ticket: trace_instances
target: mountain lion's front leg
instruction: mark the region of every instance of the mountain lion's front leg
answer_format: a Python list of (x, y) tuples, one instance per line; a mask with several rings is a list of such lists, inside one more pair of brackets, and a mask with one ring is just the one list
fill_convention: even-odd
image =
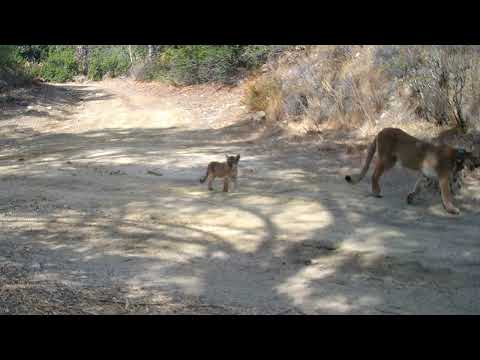
[(448, 174), (440, 177), (439, 182), (441, 193), (442, 201), (445, 208), (447, 212), (457, 215), (460, 214), (460, 213), (459, 209), (454, 206), (452, 200), (452, 195), (450, 189), (449, 178)]

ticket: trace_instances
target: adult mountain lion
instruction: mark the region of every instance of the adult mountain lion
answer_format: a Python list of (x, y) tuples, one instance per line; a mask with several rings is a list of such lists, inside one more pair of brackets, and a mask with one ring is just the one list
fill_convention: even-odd
[(367, 172), (374, 155), (377, 151), (378, 159), (372, 177), (372, 192), (377, 197), (382, 197), (379, 182), (381, 176), (399, 161), (402, 166), (409, 169), (420, 171), (423, 176), (418, 179), (412, 192), (407, 195), (407, 203), (411, 204), (415, 196), (419, 194), (424, 177), (438, 179), (443, 204), (447, 212), (454, 214), (461, 213), (453, 204), (450, 183), (457, 173), (467, 166), (472, 170), (480, 166), (480, 158), (472, 153), (461, 149), (457, 149), (444, 145), (437, 146), (420, 140), (397, 128), (386, 128), (379, 132), (369, 147), (366, 161), (360, 174), (346, 176), (345, 180), (351, 184), (355, 184), (362, 180)]
[(224, 184), (223, 191), (228, 192), (229, 185), (229, 181), (233, 181), (235, 189), (237, 184), (238, 164), (240, 159), (240, 155), (234, 156), (230, 156), (226, 155), (226, 160), (228, 161), (222, 163), (218, 162), (212, 162), (208, 165), (206, 175), (200, 179), (200, 182), (203, 183), (208, 179), (208, 189), (213, 190), (212, 184), (215, 177), (224, 178)]

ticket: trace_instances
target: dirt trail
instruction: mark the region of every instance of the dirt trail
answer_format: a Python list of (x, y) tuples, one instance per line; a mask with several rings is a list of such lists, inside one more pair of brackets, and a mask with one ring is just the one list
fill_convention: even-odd
[[(361, 157), (350, 158), (342, 151), (318, 151), (318, 143), (270, 143), (254, 140), (255, 130), (253, 124), (237, 121), (244, 112), (237, 89), (183, 91), (165, 88), (144, 87), (125, 81), (112, 81), (93, 84), (73, 84), (46, 87), (30, 108), (0, 113), (1, 153), (0, 210), (0, 265), (18, 266), (26, 271), (30, 282), (65, 284), (77, 290), (109, 289), (106, 299), (118, 299), (121, 304), (149, 303), (144, 313), (321, 314), (467, 314), (480, 312), (480, 240), (478, 234), (480, 185), (472, 181), (455, 202), (463, 212), (459, 218), (445, 214), (437, 196), (428, 197), (414, 206), (406, 206), (405, 195), (414, 182), (413, 174), (397, 168), (383, 180), (384, 198), (380, 200), (368, 196), (368, 179), (354, 188), (343, 182), (343, 175), (360, 165)], [(222, 193), (220, 182), (212, 193), (198, 182), (210, 160), (223, 160), (225, 153), (242, 155), (238, 190), (228, 194)], [(95, 312), (119, 312), (115, 309), (97, 307)], [(77, 312), (74, 299), (69, 302), (70, 312)], [(162, 176), (150, 175), (149, 169)]]

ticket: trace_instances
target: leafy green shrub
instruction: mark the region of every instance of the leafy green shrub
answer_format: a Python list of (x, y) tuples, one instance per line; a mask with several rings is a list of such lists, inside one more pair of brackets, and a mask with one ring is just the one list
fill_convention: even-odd
[(17, 46), (5, 45), (0, 45), (0, 81), (5, 84), (12, 86), (18, 86), (27, 83), (31, 80), (31, 77), (25, 63), (18, 50)]
[(166, 72), (166, 77), (178, 83), (185, 84), (190, 84), (201, 83), (211, 81), (226, 81), (229, 76), (234, 72), (235, 61), (234, 57), (235, 49), (229, 46), (220, 46), (197, 45), (193, 46), (185, 46), (177, 48), (168, 48), (162, 55), (160, 60), (162, 66)]
[(117, 47), (110, 47), (106, 48), (103, 47), (95, 49), (90, 56), (89, 63), (88, 78), (92, 80), (100, 80), (108, 73), (113, 77), (115, 77), (126, 73), (130, 66), (130, 62), (128, 54), (123, 48)]
[(48, 56), (49, 51), (52, 46), (50, 45), (17, 45), (19, 55), (24, 59), (29, 62), (38, 63), (45, 60)]
[(48, 81), (61, 82), (71, 81), (74, 76), (78, 74), (78, 65), (75, 59), (74, 49), (70, 47), (64, 47), (62, 48), (52, 49), (49, 53), (43, 64), (35, 70), (38, 75)]
[(169, 80), (179, 84), (195, 84), (208, 82), (210, 81), (229, 82), (238, 72), (242, 68), (251, 70), (265, 63), (271, 54), (283, 50), (284, 46), (252, 45), (222, 45), (218, 46), (206, 45), (191, 45), (187, 46), (165, 46), (159, 57), (151, 64), (147, 64), (145, 78), (149, 80)]
[(240, 60), (244, 66), (248, 69), (253, 69), (258, 67), (262, 65), (267, 61), (269, 56), (277, 50), (277, 46), (265, 45), (249, 45), (245, 46), (242, 52)]
[(5, 68), (14, 68), (22, 62), (18, 50), (16, 46), (8, 45), (0, 45), (0, 67)]

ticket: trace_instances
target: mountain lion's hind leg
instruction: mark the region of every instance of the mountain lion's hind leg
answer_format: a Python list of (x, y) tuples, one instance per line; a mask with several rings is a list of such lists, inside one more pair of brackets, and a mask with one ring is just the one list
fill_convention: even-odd
[(460, 212), (459, 209), (454, 206), (452, 202), (452, 196), (450, 190), (449, 177), (447, 176), (444, 176), (440, 177), (439, 182), (441, 193), (442, 201), (445, 208), (449, 213), (457, 215), (461, 213)]
[(396, 160), (395, 158), (379, 158), (372, 176), (372, 192), (375, 197), (380, 198), (382, 197), (381, 192), (381, 188), (379, 182), (380, 179), (383, 174), (395, 166)]
[(215, 178), (215, 176), (211, 174), (208, 177), (208, 190), (213, 191), (213, 187), (212, 185)]
[(421, 186), (425, 178), (422, 173), (422, 175), (420, 175), (416, 182), (412, 191), (407, 196), (407, 204), (411, 205), (412, 204), (415, 197), (419, 195), (420, 192), (422, 187)]

